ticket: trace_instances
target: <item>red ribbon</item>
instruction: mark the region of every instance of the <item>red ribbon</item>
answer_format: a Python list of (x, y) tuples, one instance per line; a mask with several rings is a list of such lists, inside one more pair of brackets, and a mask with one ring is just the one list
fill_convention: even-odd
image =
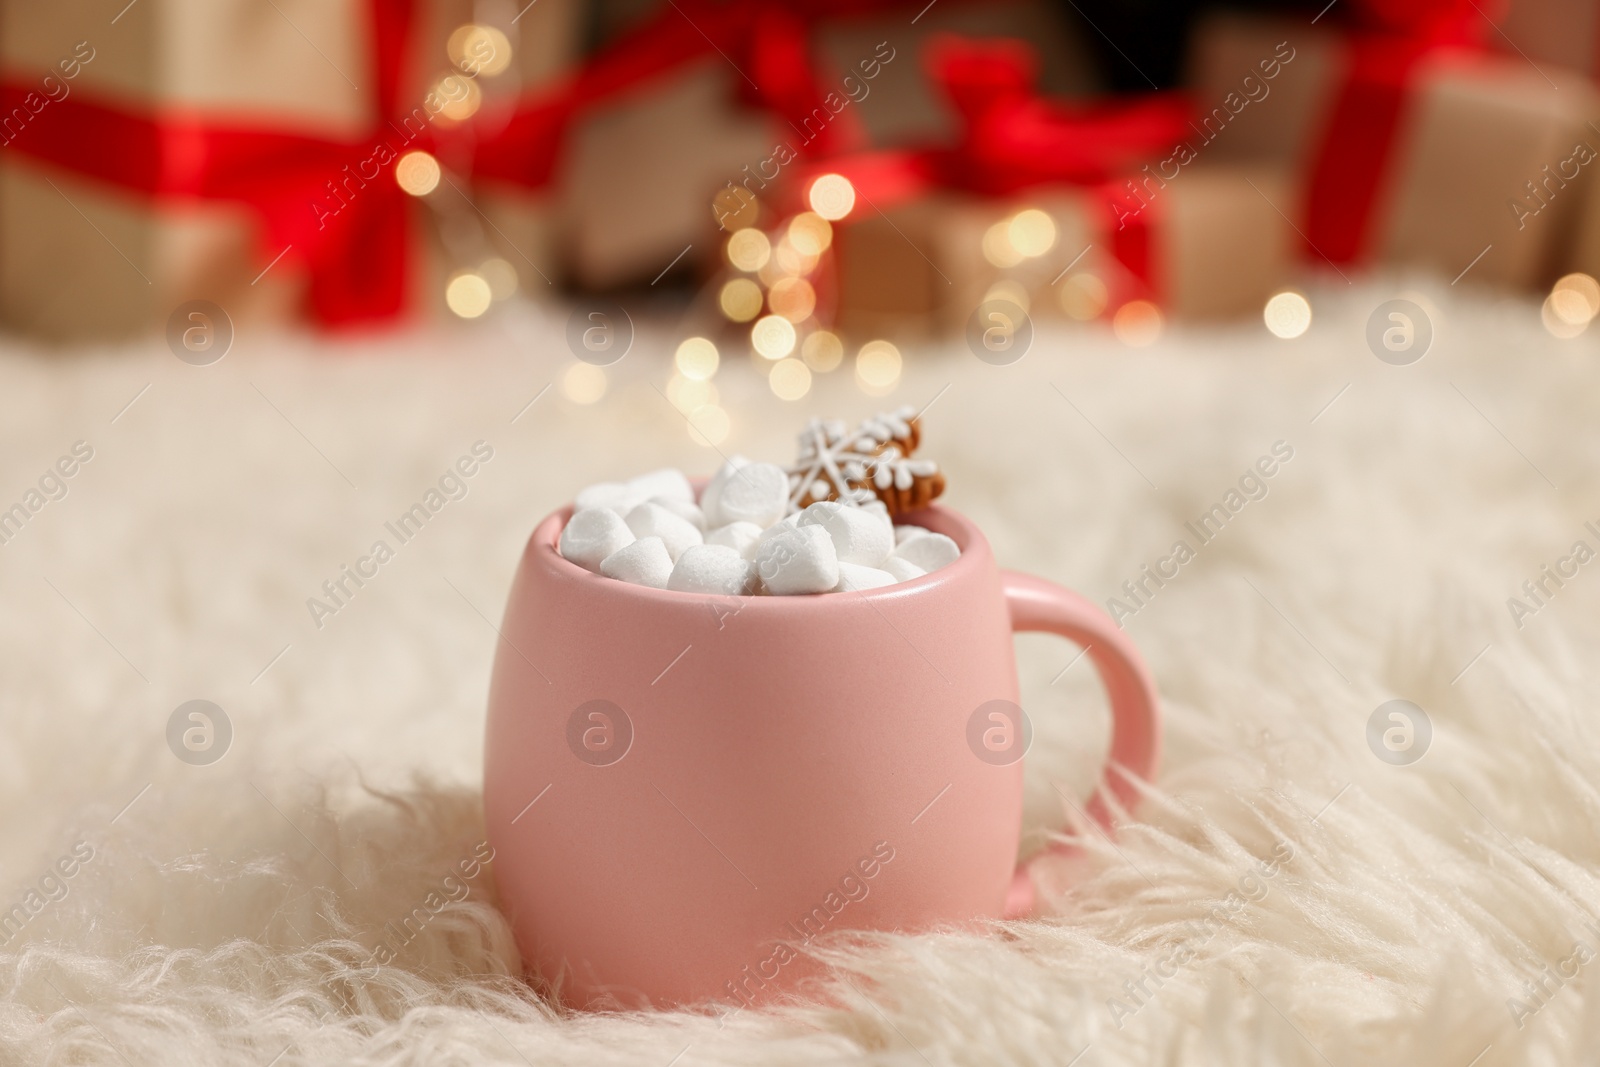
[[(263, 224), (264, 261), (289, 249), (310, 268), (310, 309), (318, 322), (335, 326), (392, 318), (405, 304), (410, 251), (409, 204), (387, 167), (395, 154), (422, 147), (465, 162), (475, 178), (496, 179), (538, 189), (550, 182), (567, 130), (578, 113), (706, 56), (733, 65), (744, 94), (800, 128), (825, 96), (814, 77), (803, 31), (803, 15), (833, 9), (828, 2), (783, 7), (776, 4), (687, 2), (672, 5), (615, 42), (573, 76), (520, 100), (509, 116), (485, 112), (473, 123), (450, 130), (404, 124), (399, 92), (413, 21), (413, 0), (371, 0), (375, 102), (368, 131), (350, 140), (311, 137), (288, 128), (215, 119), (192, 109), (166, 108), (141, 112), (81, 90), (46, 104), (9, 146), (24, 155), (107, 185), (161, 200), (226, 200), (252, 207)], [(860, 140), (854, 115), (842, 114), (807, 143), (818, 152), (841, 150)], [(38, 90), (26, 81), (0, 82), (0, 114), (8, 115)]]
[(1357, 5), (1360, 28), (1348, 37), (1349, 58), (1322, 139), (1313, 160), (1306, 197), (1306, 238), (1310, 253), (1344, 265), (1365, 259), (1375, 238), (1372, 227), (1390, 176), (1392, 159), (1419, 66), (1425, 58), (1445, 48), (1478, 47), (1490, 19), (1468, 0), (1367, 0)]

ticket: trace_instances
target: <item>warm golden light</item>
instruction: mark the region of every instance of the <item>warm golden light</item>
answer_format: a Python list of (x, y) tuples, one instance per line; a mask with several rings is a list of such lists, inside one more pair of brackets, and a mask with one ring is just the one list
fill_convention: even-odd
[(804, 212), (790, 221), (787, 232), (788, 240), (798, 253), (804, 256), (818, 256), (830, 247), (832, 240), (832, 225), (820, 215), (813, 212)]
[(850, 181), (842, 175), (831, 173), (817, 178), (810, 187), (808, 200), (812, 210), (824, 220), (834, 221), (845, 218), (855, 206), (856, 193)]
[(449, 280), (445, 293), (446, 303), (450, 310), (460, 317), (468, 319), (479, 317), (487, 311), (492, 301), (492, 292), (489, 282), (481, 275), (475, 272), (460, 272)]
[(709, 381), (687, 378), (680, 374), (674, 374), (668, 383), (666, 393), (668, 400), (681, 411), (689, 412), (707, 404), (717, 404), (721, 396), (715, 384)]
[[(769, 284), (784, 276), (797, 276), (809, 273), (817, 265), (818, 255), (802, 253), (787, 237), (778, 242), (773, 249), (772, 259), (767, 268), (762, 271), (763, 280), (767, 280)], [(769, 279), (769, 270), (773, 276)]]
[(857, 354), (855, 366), (857, 380), (864, 390), (875, 395), (888, 392), (899, 379), (903, 361), (898, 350), (892, 343), (882, 340), (874, 340), (866, 343)]
[(1059, 298), (1062, 309), (1069, 317), (1081, 321), (1092, 320), (1102, 314), (1108, 302), (1108, 292), (1105, 283), (1096, 275), (1081, 271), (1068, 276), (1061, 284)]
[(751, 330), (752, 346), (759, 355), (769, 360), (778, 360), (790, 354), (794, 349), (796, 342), (796, 332), (792, 323), (778, 315), (767, 315), (757, 320)]
[(719, 305), (723, 314), (733, 322), (747, 322), (755, 318), (761, 311), (764, 299), (761, 287), (749, 278), (735, 278), (724, 284), (719, 294)]
[(993, 266), (1004, 269), (1017, 266), (1025, 258), (1011, 242), (1009, 221), (1003, 220), (994, 223), (986, 230), (982, 240), (982, 252), (986, 260)]
[(568, 369), (562, 379), (562, 392), (572, 402), (583, 405), (593, 404), (603, 397), (607, 388), (607, 377), (603, 368), (584, 362), (576, 362)]
[(1563, 321), (1573, 325), (1585, 325), (1600, 313), (1600, 284), (1591, 276), (1581, 273), (1571, 273), (1560, 278), (1551, 289), (1550, 300), (1552, 312)]
[(419, 150), (404, 153), (395, 164), (395, 179), (400, 188), (410, 195), (420, 197), (431, 193), (438, 185), (441, 179), (441, 169), (436, 159), (428, 152)]
[(809, 392), (812, 380), (811, 370), (800, 360), (793, 358), (785, 358), (774, 365), (768, 379), (772, 392), (781, 399), (791, 401), (801, 399)]
[(1268, 330), (1279, 338), (1288, 339), (1298, 338), (1308, 330), (1312, 319), (1312, 312), (1308, 300), (1298, 292), (1286, 291), (1273, 295), (1265, 305), (1263, 315)]
[(712, 215), (719, 227), (731, 232), (755, 225), (759, 214), (759, 203), (757, 197), (746, 188), (729, 185), (718, 191), (712, 199)]
[(1056, 241), (1057, 229), (1053, 219), (1042, 210), (1029, 208), (1021, 211), (1011, 218), (1006, 228), (1008, 242), (1018, 255), (1028, 259), (1043, 255), (1053, 247)]
[(466, 24), (457, 28), (450, 36), (447, 43), (447, 55), (456, 66), (469, 75), (495, 76), (506, 71), (512, 59), (512, 46), (506, 34), (496, 27), (478, 24)]
[(706, 403), (692, 410), (688, 417), (690, 438), (697, 443), (709, 447), (714, 447), (726, 439), (731, 429), (731, 422), (726, 411), (714, 403)]
[(1541, 308), (1541, 320), (1547, 331), (1552, 335), (1561, 339), (1570, 339), (1578, 336), (1587, 330), (1590, 320), (1579, 316), (1577, 322), (1568, 317), (1576, 315), (1581, 310), (1573, 306), (1574, 301), (1570, 293), (1552, 292), (1544, 301)]
[(773, 313), (783, 317), (792, 323), (799, 323), (810, 317), (816, 307), (816, 294), (810, 283), (801, 278), (783, 278), (774, 283), (768, 294), (768, 306)]
[(808, 335), (801, 344), (801, 356), (808, 367), (814, 371), (825, 373), (834, 370), (841, 364), (844, 353), (843, 344), (837, 335), (828, 331), (818, 331)]
[(1144, 300), (1133, 300), (1119, 307), (1113, 318), (1113, 332), (1123, 343), (1135, 347), (1147, 346), (1155, 342), (1161, 335), (1164, 323), (1163, 315), (1154, 303)]
[(437, 116), (448, 123), (464, 122), (472, 117), (481, 106), (482, 92), (475, 79), (457, 74), (444, 76), (433, 90), (442, 103)]
[(726, 252), (729, 261), (736, 269), (747, 272), (755, 272), (767, 263), (771, 255), (771, 245), (765, 233), (755, 228), (746, 228), (736, 232), (728, 239)]
[(675, 363), (679, 372), (688, 379), (708, 380), (715, 374), (719, 364), (719, 354), (715, 344), (706, 338), (695, 336), (682, 341), (678, 346), (675, 353)]
[(1002, 300), (1012, 303), (1026, 313), (1030, 307), (1030, 297), (1026, 288), (1019, 282), (1013, 279), (1002, 279), (992, 284), (986, 292), (983, 301)]

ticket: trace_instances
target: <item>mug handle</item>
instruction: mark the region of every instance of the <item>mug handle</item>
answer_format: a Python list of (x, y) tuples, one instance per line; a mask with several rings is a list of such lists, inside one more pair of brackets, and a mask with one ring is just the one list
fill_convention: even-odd
[[(1002, 587), (1014, 632), (1050, 632), (1081, 645), (1098, 672), (1108, 696), (1113, 720), (1108, 766), (1115, 765), (1123, 774), (1108, 775), (1087, 805), (1088, 816), (1110, 831), (1110, 811), (1103, 794), (1107, 787), (1122, 807), (1131, 807), (1139, 794), (1127, 775), (1150, 781), (1157, 768), (1160, 746), (1159, 703), (1154, 683), (1136, 646), (1102, 610), (1082, 595), (1031, 575), (1010, 571), (1001, 571)], [(1035, 889), (1029, 862), (1017, 867), (1006, 901), (1005, 918), (1022, 918), (1034, 909)], [(1068, 846), (1055, 841), (1043, 854), (1070, 852)]]

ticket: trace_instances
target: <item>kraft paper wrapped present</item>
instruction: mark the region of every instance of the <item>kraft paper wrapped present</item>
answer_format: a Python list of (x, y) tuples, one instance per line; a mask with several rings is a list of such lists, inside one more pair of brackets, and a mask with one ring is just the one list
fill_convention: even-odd
[(1300, 192), (1293, 209), (1307, 262), (1349, 267), (1386, 263), (1427, 267), (1448, 278), (1520, 287), (1538, 286), (1557, 268), (1562, 237), (1570, 229), (1592, 171), (1580, 146), (1595, 139), (1596, 94), (1584, 76), (1471, 47), (1460, 33), (1423, 36), (1314, 27), (1229, 15), (1202, 25), (1194, 46), (1193, 79), (1209, 159), (1269, 162), (1291, 169)]
[[(159, 328), (178, 305), (198, 298), (220, 304), (237, 323), (309, 319), (320, 325), (355, 325), (442, 306), (443, 276), (461, 257), (440, 255), (427, 206), (399, 191), (392, 164), (408, 148), (428, 147), (452, 164), (437, 142), (448, 140), (452, 94), (441, 93), (439, 78), (450, 71), (445, 32), (470, 6), (451, 0), (405, 5), (376, 0), (67, 0), (46, 5), (0, 0), (0, 86), (7, 151), (0, 160), (0, 321), (10, 328), (57, 340), (124, 337)], [(480, 81), (457, 70), (454, 95), (464, 100)], [(481, 238), (465, 250), (469, 257), (493, 255), (493, 243)], [(545, 1), (543, 18), (559, 16), (562, 3)], [(537, 72), (514, 68), (525, 81)]]
[[(1192, 319), (1259, 314), (1267, 298), (1293, 277), (1295, 233), (1269, 200), (1286, 201), (1291, 194), (1283, 171), (1269, 167), (1197, 166), (1160, 185), (1141, 173), (1137, 196), (1124, 181), (1091, 186), (1042, 186), (1002, 199), (936, 192), (841, 225), (835, 238), (839, 326), (864, 333), (903, 333), (923, 322), (936, 323), (947, 332), (960, 333), (985, 300), (1023, 293), (1029, 314), (1037, 318), (1094, 318), (1134, 299), (1151, 300), (1169, 315)], [(1053, 234), (1045, 251), (1025, 256), (1019, 250), (1044, 243), (1039, 233)], [(1050, 221), (1041, 230), (1039, 213)]]

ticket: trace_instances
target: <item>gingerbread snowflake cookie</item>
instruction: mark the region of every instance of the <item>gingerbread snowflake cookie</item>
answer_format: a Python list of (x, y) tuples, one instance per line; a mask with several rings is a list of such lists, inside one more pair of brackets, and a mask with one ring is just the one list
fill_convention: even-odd
[(796, 463), (787, 469), (790, 490), (789, 510), (795, 513), (816, 502), (833, 501), (856, 506), (880, 499), (892, 516), (927, 506), (945, 490), (945, 480), (935, 461), (912, 457), (921, 437), (915, 409), (909, 406), (870, 418), (851, 431), (842, 420), (812, 420), (799, 437), (799, 453)]

